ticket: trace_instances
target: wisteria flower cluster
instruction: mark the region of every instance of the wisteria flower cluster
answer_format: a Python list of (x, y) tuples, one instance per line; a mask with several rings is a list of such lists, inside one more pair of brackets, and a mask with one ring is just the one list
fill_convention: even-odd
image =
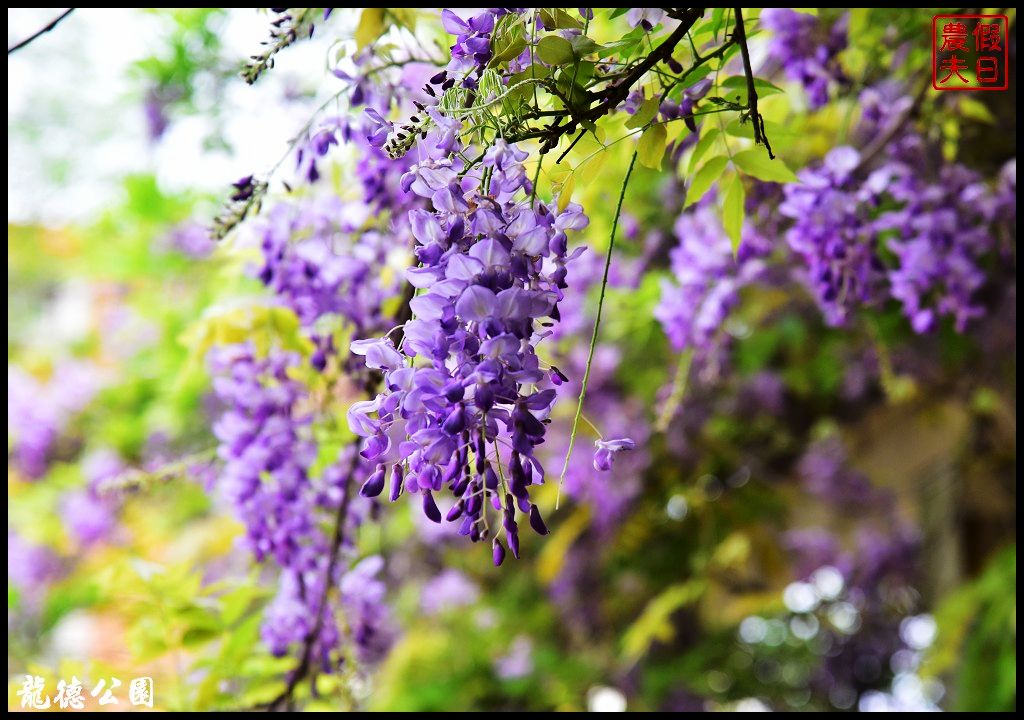
[(806, 264), (806, 282), (814, 293), (828, 322), (834, 326), (845, 323), (851, 310), (861, 305), (877, 301), (880, 296), (885, 268), (878, 254), (878, 239), (873, 231), (872, 210), (878, 206), (883, 185), (860, 185), (855, 175), (860, 159), (859, 153), (851, 147), (841, 147), (830, 151), (819, 168), (802, 170), (799, 175), (800, 181), (785, 188), (786, 197), (779, 209), (782, 214), (793, 219), (794, 223), (785, 235), (791, 249)]
[(58, 364), (47, 381), (42, 381), (16, 365), (8, 365), (8, 428), (12, 438), (11, 451), (17, 466), (28, 479), (36, 479), (44, 475), (54, 458), (61, 435), (74, 417), (84, 409), (106, 382), (103, 370), (88, 363), (77, 361), (65, 361)]
[[(795, 221), (785, 236), (790, 247), (806, 264), (806, 279), (830, 324), (843, 325), (853, 309), (892, 298), (899, 302), (913, 329), (920, 334), (933, 330), (942, 316), (950, 316), (959, 332), (985, 313), (976, 296), (986, 281), (984, 262), (999, 246), (999, 232), (1008, 233), (1015, 220), (1015, 210), (1004, 199), (1015, 195), (1015, 161), (1009, 162), (996, 189), (984, 184), (978, 174), (957, 163), (942, 163), (936, 167), (922, 138), (909, 129), (895, 136), (878, 163), (848, 145), (831, 150), (820, 166), (800, 171), (800, 182), (788, 185), (779, 212)], [(888, 95), (872, 89), (868, 94), (865, 127), (876, 134), (901, 121), (872, 101)], [(893, 106), (909, 109), (909, 98)]]
[(449, 9), (442, 10), (441, 23), (445, 30), (457, 38), (450, 50), (451, 58), (444, 72), (434, 77), (442, 90), (446, 90), (458, 82), (465, 87), (476, 87), (480, 76), (494, 56), (492, 45), (492, 36), (499, 19), (509, 13), (520, 13), (524, 9), (510, 8), (489, 8), (465, 21)]
[(304, 326), (311, 327), (325, 315), (337, 315), (361, 334), (384, 324), (381, 307), (384, 301), (398, 291), (397, 285), (382, 282), (381, 277), (394, 239), (375, 229), (362, 231), (366, 211), (331, 195), (296, 204), (280, 204), (268, 214), (260, 242), (264, 262), (257, 275), (282, 303), (294, 311)]
[(671, 279), (662, 280), (661, 300), (653, 312), (676, 350), (693, 349), (699, 353), (708, 353), (719, 341), (719, 332), (730, 311), (739, 301), (739, 292), (742, 287), (759, 279), (765, 272), (764, 257), (770, 249), (770, 243), (749, 227), (745, 228), (740, 248), (735, 256), (729, 239), (713, 206), (703, 201), (698, 206), (679, 215), (673, 227), (679, 244), (670, 251)]
[[(224, 466), (217, 484), (246, 527), (246, 542), (258, 561), (271, 559), (282, 568), (278, 594), (264, 613), (263, 638), (274, 654), (284, 655), (293, 644), (306, 642), (325, 672), (333, 671), (331, 655), (341, 642), (336, 603), (327, 589), (342, 581), (344, 566), (332, 558), (330, 539), (323, 530), (322, 521), (332, 513), (340, 513), (349, 527), (357, 526), (367, 511), (350, 501), (346, 487), (364, 471), (352, 447), (317, 478), (310, 471), (317, 450), (306, 432), (311, 419), (298, 408), (306, 389), (288, 373), (300, 361), (294, 353), (273, 350), (267, 357), (259, 357), (247, 346), (237, 345), (215, 350), (210, 361), (215, 372), (214, 387), (220, 401), (228, 408), (213, 427)], [(384, 630), (367, 620), (353, 637), (359, 653), (378, 658), (381, 643), (386, 643)], [(350, 593), (353, 603), (362, 603), (357, 593)]]
[(788, 78), (801, 84), (808, 95), (808, 101), (812, 110), (825, 105), (829, 99), (830, 86), (843, 81), (845, 77), (840, 66), (838, 55), (847, 47), (847, 15), (827, 27), (815, 16), (786, 8), (765, 8), (760, 15), (761, 25), (771, 31), (772, 35), (768, 48), (768, 54), (772, 61), (778, 64)]
[[(500, 512), (506, 542), (514, 556), (520, 555), (516, 506), (538, 532), (547, 533), (538, 508), (530, 500), (530, 485), (543, 483), (544, 470), (533, 449), (544, 441), (546, 419), (556, 392), (543, 384), (562, 381), (557, 371), (544, 371), (534, 349), (545, 325), (558, 318), (558, 302), (562, 299), (569, 253), (567, 231), (582, 229), (588, 223), (579, 206), (571, 205), (562, 212), (525, 196), (531, 188), (522, 164), (527, 154), (499, 140), (488, 150), (482, 164), (483, 176), (460, 176), (457, 160), (427, 160), (418, 164), (402, 179), (406, 189), (430, 200), (435, 211), (417, 210), (410, 213), (419, 266), (407, 270), (406, 279), (421, 292), (410, 302), (415, 318), (404, 325), (398, 348), (386, 337), (353, 342), (352, 351), (365, 357), (367, 366), (384, 373), (385, 390), (372, 400), (354, 404), (348, 413), (351, 428), (366, 439), (362, 455), (380, 464), (360, 492), (371, 497), (383, 493), (388, 461), (391, 465), (389, 497), (394, 501), (405, 492), (420, 494), (425, 515), (438, 523), (442, 519), (433, 494), (447, 487), (458, 500), (446, 520), (461, 520), (459, 532), (475, 541), (493, 537), (494, 562), (500, 565), (506, 552), (488, 516), (487, 504)], [(392, 433), (400, 435), (393, 449)]]
[[(336, 617), (342, 609), (350, 615), (348, 629), (357, 656), (366, 663), (380, 659), (392, 641), (386, 605), (378, 602), (384, 588), (376, 576), (380, 568), (369, 563), (350, 570), (360, 579), (347, 581), (348, 541), (343, 558), (332, 557), (332, 539), (323, 529), (333, 515), (344, 527), (355, 528), (367, 511), (364, 501), (355, 502), (349, 497), (369, 473), (365, 463), (350, 446), (318, 477), (310, 471), (318, 450), (311, 437), (312, 416), (303, 409), (309, 389), (290, 374), (302, 363), (296, 354), (273, 348), (263, 357), (244, 344), (220, 348), (211, 356), (215, 391), (225, 409), (214, 428), (224, 466), (217, 483), (245, 525), (248, 545), (259, 562), (270, 560), (281, 568), (278, 593), (265, 612), (262, 636), (271, 651), (281, 656), (298, 644), (305, 644), (324, 672), (331, 672), (337, 663), (332, 657), (344, 641)], [(385, 279), (390, 238), (366, 223), (367, 209), (331, 196), (317, 196), (299, 203), (278, 205), (268, 215), (258, 239), (264, 262), (255, 274), (274, 294), (275, 300), (294, 311), (315, 347), (309, 363), (321, 372), (335, 351), (332, 332), (320, 330), (323, 319), (335, 317), (353, 332), (378, 332), (386, 323), (381, 306), (398, 291), (398, 285)]]

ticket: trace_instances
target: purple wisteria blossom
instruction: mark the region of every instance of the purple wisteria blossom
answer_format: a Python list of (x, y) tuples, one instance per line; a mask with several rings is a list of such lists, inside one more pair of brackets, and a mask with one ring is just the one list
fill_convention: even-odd
[(832, 436), (812, 444), (807, 450), (799, 462), (797, 470), (807, 490), (824, 501), (839, 507), (854, 508), (864, 508), (876, 506), (883, 501), (879, 493), (871, 484), (867, 476), (849, 467), (846, 452), (839, 437)]
[(260, 246), (265, 260), (256, 275), (285, 305), (294, 311), (304, 325), (308, 327), (327, 314), (337, 315), (361, 334), (383, 324), (382, 304), (399, 290), (396, 283), (387, 284), (380, 279), (393, 238), (375, 230), (361, 230), (367, 219), (366, 207), (344, 202), (333, 195), (293, 204), (281, 204), (272, 209), (263, 225)]
[(516, 8), (490, 8), (466, 20), (447, 8), (441, 12), (441, 22), (446, 32), (456, 36), (456, 41), (450, 48), (451, 58), (446, 69), (433, 78), (433, 84), (438, 85), (443, 92), (457, 83), (467, 87), (476, 87), (480, 75), (493, 57), (492, 34), (499, 19), (508, 13), (520, 13), (524, 9)]
[(47, 380), (42, 380), (14, 365), (8, 365), (8, 423), (11, 454), (15, 465), (29, 479), (37, 479), (46, 473), (57, 449), (57, 444), (72, 419), (87, 406), (106, 381), (104, 373), (92, 364), (78, 361), (64, 361), (55, 366)]
[[(265, 612), (262, 637), (274, 654), (283, 655), (296, 643), (305, 642), (314, 628), (313, 655), (327, 673), (333, 670), (331, 655), (342, 639), (335, 617), (338, 607), (325, 583), (340, 583), (343, 567), (340, 563), (333, 566), (333, 575), (329, 578), (330, 548), (321, 520), (336, 516), (345, 494), (344, 484), (364, 482), (366, 472), (351, 448), (317, 478), (310, 472), (316, 449), (307, 430), (311, 419), (298, 408), (306, 389), (289, 376), (289, 368), (298, 364), (295, 355), (277, 350), (261, 358), (244, 344), (217, 349), (211, 356), (215, 390), (227, 409), (213, 427), (220, 444), (218, 451), (224, 465), (218, 485), (246, 527), (246, 542), (258, 561), (273, 560), (282, 568), (278, 593)], [(368, 654), (376, 656), (383, 642), (363, 626), (354, 641), (360, 649), (365, 638)], [(350, 529), (359, 524), (366, 511), (360, 503), (351, 505), (343, 521)]]
[(768, 50), (769, 58), (780, 66), (789, 79), (799, 82), (807, 93), (810, 106), (813, 110), (828, 103), (830, 86), (845, 79), (837, 55), (847, 47), (847, 15), (827, 27), (814, 15), (798, 12), (788, 8), (765, 8), (760, 15), (761, 25), (772, 32)]
[(642, 26), (645, 30), (650, 31), (664, 19), (665, 12), (662, 8), (632, 8), (627, 12), (626, 17), (628, 23), (633, 27)]
[[(398, 348), (388, 337), (352, 342), (352, 352), (365, 357), (367, 367), (383, 372), (386, 390), (371, 400), (353, 404), (348, 413), (350, 429), (366, 438), (362, 454), (379, 465), (361, 492), (367, 496), (380, 495), (387, 483), (391, 500), (406, 492), (420, 495), (425, 516), (436, 522), (443, 520), (433, 494), (447, 487), (459, 501), (446, 515), (447, 522), (460, 522), (459, 532), (476, 542), (493, 536), (487, 505), (500, 513), (506, 543), (514, 556), (520, 554), (516, 510), (540, 517), (530, 500), (529, 486), (543, 482), (545, 472), (533, 449), (544, 440), (546, 418), (555, 397), (554, 389), (542, 389), (548, 378), (535, 352), (535, 345), (544, 335), (543, 326), (558, 318), (558, 302), (562, 300), (569, 254), (566, 231), (582, 229), (588, 223), (579, 206), (570, 205), (563, 213), (524, 197), (531, 187), (522, 163), (527, 154), (499, 140), (485, 153), (480, 170), (461, 177), (459, 160), (429, 158), (416, 164), (403, 178), (403, 188), (430, 200), (435, 211), (413, 210), (409, 214), (419, 264), (406, 272), (406, 280), (421, 291), (409, 302), (415, 318), (405, 324)], [(504, 546), (494, 535), (494, 562), (504, 559)]]
[(735, 258), (730, 239), (723, 229), (714, 207), (707, 203), (702, 204), (681, 214), (675, 222), (675, 234), (680, 243), (669, 253), (673, 278), (662, 281), (662, 297), (654, 313), (676, 350), (694, 349), (698, 354), (709, 352), (719, 341), (720, 330), (730, 311), (739, 301), (739, 292), (742, 287), (759, 279), (766, 268), (762, 259), (770, 247), (751, 227), (744, 227), (741, 245)]
[(596, 440), (595, 445), (596, 449), (593, 458), (593, 463), (595, 470), (602, 472), (606, 472), (612, 469), (613, 460), (617, 453), (624, 450), (631, 450), (635, 448), (636, 444), (634, 440), (627, 438), (621, 438), (610, 440)]
[(20, 594), (23, 602), (36, 604), (40, 602), (49, 584), (61, 575), (61, 563), (56, 553), (47, 546), (36, 544), (9, 528), (8, 535), (8, 580)]
[(203, 224), (192, 221), (186, 221), (172, 228), (163, 241), (164, 245), (189, 257), (196, 259), (204, 258), (210, 255), (216, 247), (216, 243), (211, 239), (209, 229)]
[(421, 594), (420, 607), (425, 614), (435, 615), (450, 609), (455, 609), (474, 604), (480, 597), (480, 588), (463, 573), (457, 570), (449, 568), (442, 571), (424, 584)]
[(778, 211), (795, 220), (785, 235), (790, 248), (806, 263), (806, 282), (816, 297), (829, 324), (840, 325), (845, 323), (851, 310), (863, 304), (878, 301), (885, 269), (877, 253), (877, 242), (871, 222), (871, 209), (877, 205), (883, 184), (860, 185), (853, 174), (860, 161), (860, 155), (853, 147), (843, 146), (830, 151), (819, 168), (805, 169), (799, 173), (800, 182), (785, 186), (786, 196)]
[(73, 538), (81, 545), (88, 546), (109, 539), (117, 523), (117, 502), (111, 497), (104, 494), (103, 484), (121, 474), (127, 467), (121, 457), (112, 449), (101, 449), (92, 452), (83, 459), (81, 465), (86, 481), (86, 488), (66, 494), (62, 501), (61, 508), (65, 525)]
[[(983, 259), (1001, 247), (1000, 237), (1008, 237), (1015, 222), (1015, 206), (1005, 200), (1015, 194), (1015, 162), (997, 188), (986, 185), (976, 173), (957, 163), (936, 164), (923, 139), (909, 128), (893, 137), (880, 159), (866, 158), (856, 149), (846, 146), (832, 149), (820, 166), (802, 170), (798, 182), (786, 186), (780, 212), (794, 221), (785, 236), (790, 247), (805, 264), (805, 281), (813, 292), (830, 324), (842, 326), (857, 307), (876, 304), (890, 297), (899, 302), (913, 329), (920, 334), (933, 330), (942, 316), (950, 317), (959, 333), (986, 311), (977, 298), (986, 280)], [(890, 85), (865, 91), (866, 117), (858, 132), (865, 138), (875, 137), (900, 121), (891, 108), (909, 108), (909, 100), (900, 97)]]
[(385, 599), (386, 587), (379, 577), (383, 567), (383, 559), (379, 556), (371, 556), (363, 559), (342, 576), (340, 583), (341, 605), (347, 620), (358, 660), (365, 664), (377, 663), (385, 657), (393, 642), (395, 633)]

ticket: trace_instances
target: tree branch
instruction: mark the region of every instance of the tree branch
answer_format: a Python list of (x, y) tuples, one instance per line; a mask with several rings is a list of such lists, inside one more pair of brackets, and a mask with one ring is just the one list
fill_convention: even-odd
[(330, 591), (333, 584), (333, 576), (344, 540), (345, 532), (345, 525), (352, 494), (352, 479), (360, 458), (357, 441), (353, 459), (350, 465), (336, 517), (334, 531), (324, 585), (313, 626), (303, 640), (303, 651), (298, 665), (291, 674), (284, 690), (266, 706), (268, 710), (275, 711), (290, 706), (295, 688), (309, 673), (312, 666), (313, 650), (319, 633), (323, 626), (323, 619), (326, 609)]
[[(264, 707), (270, 711), (274, 711), (291, 708), (295, 689), (303, 679), (311, 675), (313, 664), (313, 652), (317, 638), (322, 627), (330, 591), (333, 586), (333, 578), (345, 537), (345, 525), (352, 496), (354, 474), (360, 462), (359, 448), (360, 438), (353, 443), (354, 456), (348, 470), (339, 507), (335, 519), (328, 564), (325, 573), (325, 581), (313, 626), (303, 639), (303, 647), (299, 663), (289, 676), (285, 689)], [(404, 323), (411, 318), (411, 300), (414, 296), (415, 288), (407, 282), (403, 288), (402, 301), (394, 316), (394, 321), (403, 326), (398, 332), (395, 344), (399, 343), (404, 329)], [(372, 371), (367, 373), (363, 388), (369, 395), (373, 395), (382, 381), (380, 372)]]
[(764, 144), (770, 159), (775, 158), (764, 130), (764, 121), (758, 110), (758, 99), (752, 70), (741, 8), (735, 8), (736, 20), (735, 37), (740, 47), (747, 83), (749, 116), (753, 124), (753, 137), (755, 144)]
[(627, 97), (631, 89), (645, 73), (670, 57), (674, 49), (704, 12), (704, 8), (687, 8), (670, 15), (680, 23), (664, 41), (632, 69), (620, 80), (596, 93), (587, 92), (583, 106), (587, 109), (577, 115), (566, 101), (566, 109), (554, 114), (552, 123), (544, 128), (532, 129), (516, 134), (512, 134), (506, 139), (511, 143), (532, 139), (541, 139), (541, 155), (556, 147), (562, 136), (576, 131), (579, 124), (592, 123), (610, 112)]
[(20, 49), (24, 48), (42, 35), (52, 30), (63, 20), (73, 12), (75, 8), (69, 8), (55, 19), (32, 35), (18, 43), (8, 49), (8, 55), (9, 55)]

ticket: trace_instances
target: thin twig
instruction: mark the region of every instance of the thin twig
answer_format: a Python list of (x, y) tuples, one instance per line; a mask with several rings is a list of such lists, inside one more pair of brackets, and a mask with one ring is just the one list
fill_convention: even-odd
[(590, 343), (588, 357), (583, 377), (576, 411), (572, 427), (567, 451), (559, 481), (555, 508), (559, 506), (561, 489), (569, 464), (574, 445), (578, 427), (582, 412), (597, 342), (608, 281), (617, 228), (627, 187), (637, 159), (638, 150), (634, 149), (623, 183), (619, 196), (608, 245), (594, 326)]
[(303, 651), (299, 664), (291, 674), (284, 690), (268, 704), (267, 709), (273, 711), (290, 706), (295, 688), (309, 673), (312, 664), (314, 647), (322, 627), (330, 591), (333, 585), (333, 577), (345, 535), (345, 523), (352, 494), (353, 474), (359, 463), (360, 457), (357, 446), (344, 485), (342, 497), (335, 520), (335, 526), (328, 563), (325, 573), (325, 582), (317, 608), (313, 626), (303, 639)]
[(75, 8), (69, 8), (48, 24), (30, 36), (8, 49), (8, 55), (28, 45), (42, 35), (52, 30), (63, 20), (74, 11)]
[(557, 159), (555, 164), (558, 165), (583, 137), (587, 131), (586, 129), (583, 129), (569, 145), (566, 149)]

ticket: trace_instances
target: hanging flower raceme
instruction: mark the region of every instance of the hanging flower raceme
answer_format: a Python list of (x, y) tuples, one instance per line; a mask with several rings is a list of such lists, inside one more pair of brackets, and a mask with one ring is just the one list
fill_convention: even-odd
[(500, 521), (509, 551), (519, 556), (517, 506), (537, 532), (547, 532), (539, 512), (530, 499), (530, 487), (543, 482), (544, 470), (533, 449), (544, 441), (547, 416), (556, 395), (534, 349), (558, 316), (558, 305), (565, 287), (566, 263), (577, 255), (568, 253), (567, 231), (583, 229), (588, 221), (577, 204), (560, 211), (526, 197), (531, 187), (522, 164), (527, 154), (499, 140), (487, 152), (478, 171), (461, 174), (460, 160), (425, 160), (403, 177), (403, 187), (431, 201), (435, 211), (415, 210), (408, 216), (417, 242), (417, 266), (406, 271), (407, 281), (419, 291), (410, 304), (415, 318), (405, 324), (398, 348), (386, 337), (352, 342), (352, 352), (364, 356), (367, 366), (384, 373), (385, 390), (372, 400), (354, 404), (348, 413), (351, 429), (366, 438), (362, 454), (380, 463), (361, 491), (369, 497), (382, 493), (390, 464), (390, 500), (407, 492), (419, 495), (426, 516), (437, 523), (443, 520), (433, 495), (446, 489), (458, 500), (445, 519), (460, 523), (459, 532), (475, 541), (493, 537), (495, 562), (500, 564), (505, 552), (494, 523)]
[[(979, 175), (960, 164), (945, 162), (936, 164), (924, 138), (909, 128), (892, 136), (877, 161), (848, 146), (832, 149), (819, 167), (800, 171), (800, 182), (787, 185), (780, 213), (795, 220), (785, 236), (789, 246), (806, 263), (806, 282), (814, 292), (830, 324), (843, 325), (853, 310), (892, 298), (899, 302), (914, 331), (922, 334), (933, 330), (942, 316), (951, 317), (958, 333), (986, 312), (977, 296), (986, 281), (985, 258), (998, 249), (999, 238), (1008, 236), (1015, 222), (1015, 208), (1005, 200), (1015, 195), (1015, 161), (1010, 162), (995, 189), (982, 182)], [(859, 132), (869, 138), (903, 125), (899, 112), (908, 112), (913, 101), (898, 94), (898, 88), (879, 86), (863, 93), (865, 113)]]
[(878, 205), (881, 187), (869, 184), (859, 185), (855, 173), (861, 157), (854, 148), (843, 146), (831, 150), (819, 168), (808, 168), (799, 173), (800, 182), (785, 187), (786, 198), (780, 207), (780, 214), (794, 219), (794, 224), (785, 235), (791, 250), (806, 263), (806, 283), (815, 295), (829, 324), (842, 325), (856, 306), (877, 301), (883, 281), (885, 268), (877, 254), (877, 241), (871, 221), (872, 209)]
[(329, 314), (338, 316), (360, 333), (381, 327), (384, 323), (381, 307), (386, 300), (398, 291), (397, 284), (381, 280), (392, 238), (372, 229), (363, 230), (367, 212), (364, 208), (331, 196), (324, 196), (293, 204), (280, 204), (270, 212), (263, 226), (260, 244), (264, 261), (257, 274), (259, 279), (274, 292), (278, 300), (294, 311), (304, 326), (310, 327), (320, 318)]
[(699, 355), (711, 353), (721, 342), (721, 329), (730, 312), (739, 302), (741, 288), (760, 279), (765, 271), (764, 257), (771, 247), (752, 226), (744, 226), (742, 240), (735, 257), (729, 240), (712, 205), (703, 202), (695, 208), (682, 213), (676, 221), (674, 231), (680, 243), (669, 252), (673, 279), (662, 281), (661, 300), (653, 311), (676, 350), (692, 349)]
[[(322, 527), (344, 507), (346, 526), (358, 526), (368, 511), (366, 502), (345, 501), (347, 483), (363, 484), (369, 472), (351, 447), (341, 453), (337, 461), (315, 477), (310, 471), (317, 450), (308, 433), (309, 418), (298, 410), (306, 389), (288, 374), (299, 361), (295, 354), (274, 350), (262, 358), (245, 345), (234, 345), (216, 350), (211, 357), (215, 392), (227, 408), (214, 427), (224, 468), (217, 484), (246, 528), (246, 543), (259, 562), (271, 559), (281, 568), (278, 592), (265, 613), (261, 636), (273, 654), (281, 656), (300, 643), (311, 643), (312, 656), (326, 673), (334, 670), (333, 653), (340, 647), (342, 635), (335, 618), (348, 599), (335, 597), (328, 591), (342, 582), (345, 565), (330, 560), (329, 540)], [(385, 605), (375, 616), (367, 615), (351, 638), (360, 657), (379, 658), (387, 642)]]
[(773, 34), (768, 46), (768, 57), (780, 66), (788, 78), (801, 84), (807, 93), (811, 109), (819, 108), (828, 102), (830, 85), (846, 82), (839, 60), (839, 55), (847, 46), (848, 14), (828, 27), (816, 17), (787, 8), (766, 8), (760, 15), (761, 24)]

